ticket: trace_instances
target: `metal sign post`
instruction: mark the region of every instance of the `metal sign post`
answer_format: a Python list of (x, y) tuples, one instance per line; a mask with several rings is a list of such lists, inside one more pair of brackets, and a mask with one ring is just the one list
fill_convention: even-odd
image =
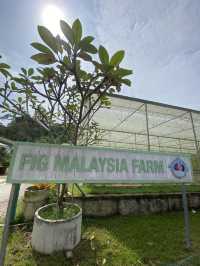
[(1, 243), (0, 258), (0, 266), (3, 266), (6, 253), (7, 241), (8, 243), (9, 229), (10, 225), (15, 216), (17, 201), (18, 198), (20, 185), (18, 184), (12, 184), (9, 201), (7, 209), (5, 224), (3, 234)]
[(186, 190), (186, 187), (184, 183), (182, 183), (182, 201), (184, 213), (184, 218), (185, 234), (185, 238), (186, 248), (189, 249), (190, 249), (192, 244), (191, 245), (190, 232), (189, 216), (188, 205)]

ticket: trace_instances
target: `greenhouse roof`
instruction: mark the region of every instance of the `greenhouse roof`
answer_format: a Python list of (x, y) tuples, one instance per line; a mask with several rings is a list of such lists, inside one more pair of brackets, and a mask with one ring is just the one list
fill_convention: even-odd
[(196, 153), (200, 139), (200, 111), (173, 106), (165, 104), (117, 95), (109, 96), (112, 104), (110, 108), (104, 108), (99, 110), (95, 115), (94, 120), (99, 123), (101, 129), (103, 129), (102, 138), (99, 143), (98, 146), (139, 150), (145, 150), (173, 152)]

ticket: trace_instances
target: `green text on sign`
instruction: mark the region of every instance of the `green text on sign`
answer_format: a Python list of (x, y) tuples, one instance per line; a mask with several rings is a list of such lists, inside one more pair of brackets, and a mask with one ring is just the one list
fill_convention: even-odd
[[(15, 151), (12, 159), (12, 163), (9, 171), (8, 182), (12, 183), (39, 182), (53, 182), (57, 183), (64, 182), (103, 182), (101, 183), (112, 182), (114, 183), (119, 182), (129, 183), (148, 182), (192, 182), (190, 157), (186, 155), (160, 153), (146, 152), (131, 152), (133, 151), (82, 147), (74, 147), (68, 146), (17, 142), (15, 146)], [(175, 162), (179, 159), (184, 164), (182, 168)], [(181, 178), (175, 174), (179, 171), (182, 175)], [(174, 167), (174, 172), (171, 166), (175, 161)]]

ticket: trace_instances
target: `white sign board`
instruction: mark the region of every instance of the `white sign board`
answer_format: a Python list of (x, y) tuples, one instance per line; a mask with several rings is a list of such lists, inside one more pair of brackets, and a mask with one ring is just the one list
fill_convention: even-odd
[(79, 147), (33, 143), (17, 142), (15, 148), (7, 180), (10, 183), (66, 183), (71, 182), (76, 183), (80, 182), (91, 183), (134, 183), (167, 182), (192, 182), (192, 172), (190, 156), (181, 154), (150, 152), (140, 152), (128, 150), (121, 150), (84, 147)]

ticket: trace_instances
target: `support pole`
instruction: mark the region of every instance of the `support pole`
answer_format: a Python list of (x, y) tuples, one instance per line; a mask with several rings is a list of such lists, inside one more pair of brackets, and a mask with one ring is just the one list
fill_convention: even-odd
[(188, 205), (186, 190), (186, 187), (184, 183), (182, 183), (182, 201), (184, 212), (184, 216), (185, 232), (185, 238), (186, 248), (189, 249), (190, 249), (192, 244), (191, 245), (190, 232), (189, 216)]
[(157, 137), (159, 150), (160, 152), (161, 150), (160, 140), (159, 136)]
[(190, 117), (193, 131), (194, 138), (196, 150), (198, 154), (199, 147), (198, 149), (198, 144), (196, 132), (193, 119), (192, 113), (190, 110), (189, 114), (190, 112)]
[(181, 139), (179, 139), (179, 149), (181, 153), (182, 150)]
[(8, 204), (6, 216), (4, 229), (1, 243), (0, 256), (0, 266), (3, 266), (4, 264), (5, 257), (6, 253), (7, 244), (8, 240), (10, 223), (11, 223), (11, 219), (15, 216), (14, 210), (16, 210), (16, 202), (14, 201), (17, 201), (19, 190), (19, 185), (17, 184), (12, 184), (12, 186), (10, 194), (9, 202)]
[(134, 133), (135, 139), (135, 151), (137, 148), (137, 140), (136, 133)]
[(193, 131), (194, 138), (196, 151), (197, 158), (199, 165), (200, 168), (200, 160), (199, 147), (197, 137), (195, 128), (193, 118), (191, 110), (189, 113), (190, 113), (190, 117)]
[(14, 224), (13, 223), (15, 219), (16, 211), (17, 207), (17, 203), (19, 195), (20, 185), (22, 184), (15, 184), (15, 192), (13, 200), (13, 204), (12, 206), (11, 213), (10, 224)]
[(148, 150), (149, 152), (150, 150), (150, 140), (149, 131), (148, 116), (147, 103), (145, 103), (145, 108), (146, 120), (146, 124), (147, 136)]

